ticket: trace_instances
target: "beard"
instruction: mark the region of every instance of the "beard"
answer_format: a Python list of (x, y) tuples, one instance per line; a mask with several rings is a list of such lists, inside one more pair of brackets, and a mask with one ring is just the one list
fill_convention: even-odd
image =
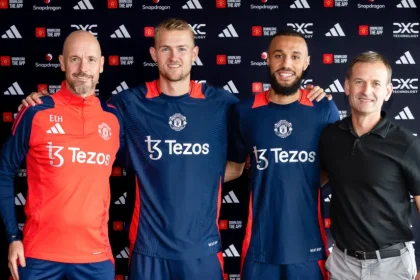
[[(274, 93), (279, 95), (288, 96), (292, 95), (297, 92), (300, 87), (302, 79), (302, 73), (300, 76), (296, 76), (296, 77), (295, 81), (291, 84), (286, 86), (283, 86), (277, 81), (275, 73), (273, 72), (274, 73), (270, 73), (270, 80), (271, 88), (273, 89)], [(283, 68), (279, 70), (292, 71), (289, 69)]]
[[(75, 92), (80, 95), (84, 95), (90, 93), (94, 90), (95, 87), (97, 82), (93, 82), (93, 77), (94, 76), (85, 74), (85, 73), (80, 72), (76, 74), (73, 74), (73, 78), (76, 78), (74, 79), (69, 79), (68, 83), (71, 89)], [(89, 80), (85, 82), (74, 80), (79, 77), (88, 78)]]

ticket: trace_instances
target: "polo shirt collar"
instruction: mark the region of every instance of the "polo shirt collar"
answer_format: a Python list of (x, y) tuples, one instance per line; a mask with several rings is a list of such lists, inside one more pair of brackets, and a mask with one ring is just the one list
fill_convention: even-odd
[[(381, 112), (381, 119), (378, 123), (369, 133), (371, 134), (375, 134), (382, 137), (382, 138), (386, 138), (388, 132), (390, 127), (391, 123), (388, 117), (387, 116), (386, 112), (382, 111)], [(354, 135), (356, 135), (353, 129), (351, 118), (351, 115), (341, 120), (343, 121), (339, 124), (339, 128), (343, 130), (347, 130), (351, 131)]]

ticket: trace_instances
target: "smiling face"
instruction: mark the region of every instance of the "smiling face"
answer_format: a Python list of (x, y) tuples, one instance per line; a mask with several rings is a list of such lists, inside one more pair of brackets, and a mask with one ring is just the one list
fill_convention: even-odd
[(101, 55), (101, 50), (98, 42), (94, 36), (88, 32), (82, 31), (77, 31), (70, 34), (66, 39), (63, 49), (63, 53), (59, 58), (61, 70), (65, 72), (67, 85), (70, 91), (79, 95), (89, 95), (94, 94), (94, 90), (99, 79), (99, 75), (103, 72), (104, 59)]
[(291, 95), (297, 92), (300, 87), (303, 73), (308, 67), (310, 59), (306, 43), (303, 38), (296, 36), (284, 36), (282, 35), (274, 37), (270, 44), (269, 48), (267, 61), (270, 71), (270, 79), (272, 88), (276, 94), (285, 95)]
[(353, 114), (362, 115), (380, 114), (381, 109), (384, 102), (389, 100), (392, 92), (392, 85), (389, 79), (389, 75), (387, 67), (380, 61), (373, 62), (358, 62), (353, 65), (349, 76), (345, 82), (345, 92), (349, 99), (349, 101)]
[(150, 53), (154, 61), (157, 62), (161, 80), (162, 78), (172, 82), (176, 82), (189, 79), (193, 61), (197, 58), (198, 52), (198, 47), (194, 45), (193, 33), (189, 30), (174, 30), (160, 29), (158, 35), (155, 39), (155, 46), (150, 48)]

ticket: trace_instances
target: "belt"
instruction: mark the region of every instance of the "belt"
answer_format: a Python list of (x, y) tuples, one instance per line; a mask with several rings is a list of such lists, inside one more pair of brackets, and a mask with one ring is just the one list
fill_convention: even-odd
[[(387, 258), (399, 256), (401, 255), (401, 249), (403, 249), (406, 247), (405, 243), (398, 243), (380, 250), (379, 249), (379, 254), (381, 258)], [(377, 256), (375, 251), (371, 252), (367, 252), (359, 250), (355, 250), (347, 249), (346, 254), (352, 257), (356, 258), (360, 260), (377, 259)], [(345, 252), (345, 249), (338, 245), (338, 244), (336, 245), (341, 251)]]

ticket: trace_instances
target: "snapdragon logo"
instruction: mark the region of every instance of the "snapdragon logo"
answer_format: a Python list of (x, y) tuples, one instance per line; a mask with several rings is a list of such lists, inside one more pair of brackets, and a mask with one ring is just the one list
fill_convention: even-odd
[(289, 150), (291, 151), (286, 151), (281, 148), (262, 149), (258, 149), (254, 145), (253, 151), (256, 161), (256, 166), (258, 170), (265, 170), (269, 166), (269, 162), (268, 157), (270, 155), (274, 157), (274, 163), (303, 163), (308, 162), (313, 163), (315, 162), (316, 152), (312, 151), (309, 152), (305, 151), (297, 151)]
[[(160, 146), (164, 145), (166, 150), (167, 150), (169, 155), (208, 155), (210, 147), (208, 143), (201, 144), (199, 143), (179, 143), (175, 140), (151, 140), (151, 136), (147, 136), (145, 141), (147, 144), (149, 154), (149, 158), (153, 160), (157, 160), (161, 159), (163, 155), (163, 151)], [(162, 141), (165, 143), (161, 145)]]
[(157, 10), (162, 11), (171, 9), (171, 6), (162, 6), (158, 5), (158, 2), (160, 1), (154, 1), (155, 5), (142, 5), (142, 9), (145, 10)]

